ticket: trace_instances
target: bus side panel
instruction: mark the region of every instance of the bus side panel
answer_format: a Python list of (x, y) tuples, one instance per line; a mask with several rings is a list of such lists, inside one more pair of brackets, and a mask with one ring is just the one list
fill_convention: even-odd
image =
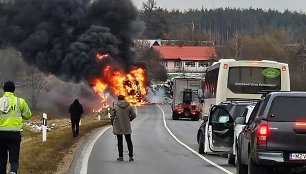
[(228, 70), (229, 68), (228, 63), (221, 63), (220, 66), (218, 82), (217, 82), (216, 99), (215, 104), (220, 104), (222, 102), (227, 100), (227, 90), (228, 74)]

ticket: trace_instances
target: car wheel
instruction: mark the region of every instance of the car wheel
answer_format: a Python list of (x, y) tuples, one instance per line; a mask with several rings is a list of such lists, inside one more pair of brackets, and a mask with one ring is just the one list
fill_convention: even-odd
[(241, 159), (241, 157), (239, 149), (237, 149), (237, 155), (236, 170), (236, 174), (248, 174), (248, 170), (247, 165), (242, 164)]
[(202, 130), (199, 134), (199, 140), (198, 147), (198, 151), (200, 154), (204, 154), (204, 140), (205, 142), (203, 135)]
[(228, 154), (228, 164), (233, 165), (235, 165), (235, 160), (236, 156), (232, 154)]
[(306, 171), (305, 170), (303, 171), (304, 170), (298, 171), (300, 170), (296, 168), (296, 170), (292, 171), (292, 169), (290, 168), (280, 168), (275, 172), (278, 172), (278, 174), (282, 174), (295, 173), (305, 173)]
[(178, 120), (179, 119), (177, 115), (176, 115), (174, 112), (172, 116), (173, 120)]
[(199, 119), (199, 115), (192, 117), (192, 121), (198, 121)]
[(248, 168), (248, 174), (268, 174), (268, 168), (265, 166), (256, 164), (252, 159), (250, 155), (249, 157)]

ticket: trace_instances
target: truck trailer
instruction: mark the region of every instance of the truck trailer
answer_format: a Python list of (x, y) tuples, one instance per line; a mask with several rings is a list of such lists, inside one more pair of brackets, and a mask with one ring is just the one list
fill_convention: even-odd
[(196, 121), (201, 117), (202, 105), (202, 101), (203, 101), (202, 97), (203, 93), (201, 87), (202, 81), (201, 79), (191, 78), (177, 78), (173, 79), (173, 85), (172, 87), (173, 91), (173, 95), (172, 112), (173, 112), (172, 116), (173, 120), (177, 120), (181, 118), (189, 118)]

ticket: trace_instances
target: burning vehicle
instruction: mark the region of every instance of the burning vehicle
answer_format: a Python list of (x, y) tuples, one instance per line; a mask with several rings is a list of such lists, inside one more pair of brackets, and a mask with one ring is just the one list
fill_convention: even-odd
[(127, 73), (117, 70), (113, 67), (107, 66), (103, 71), (104, 78), (98, 78), (94, 79), (91, 83), (95, 92), (100, 95), (103, 107), (109, 106), (109, 102), (108, 97), (105, 93), (109, 93), (111, 97), (112, 96), (124, 95), (127, 101), (134, 105), (138, 106), (145, 103), (144, 97), (147, 93), (146, 84), (146, 78), (145, 69), (141, 68), (136, 68), (131, 70)]

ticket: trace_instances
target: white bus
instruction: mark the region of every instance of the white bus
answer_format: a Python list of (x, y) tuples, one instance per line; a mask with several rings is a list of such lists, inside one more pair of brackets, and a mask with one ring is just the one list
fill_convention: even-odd
[(290, 81), (288, 64), (274, 61), (264, 60), (260, 61), (242, 60), (237, 61), (233, 59), (222, 59), (218, 61), (220, 62), (215, 62), (212, 66), (208, 67), (205, 76), (204, 89), (203, 87), (204, 95), (204, 105), (203, 116), (207, 116), (209, 111), (210, 106), (213, 104), (215, 105), (221, 103), (222, 101), (241, 100), (253, 100), (260, 99), (264, 92), (271, 91), (290, 91)]

